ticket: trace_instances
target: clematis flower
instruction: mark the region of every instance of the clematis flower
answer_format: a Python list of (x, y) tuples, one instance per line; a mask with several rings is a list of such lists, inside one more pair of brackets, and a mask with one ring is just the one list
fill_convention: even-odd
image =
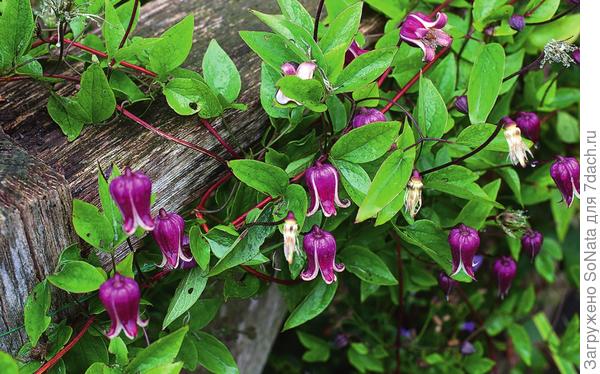
[(197, 263), (193, 257), (191, 251), (189, 237), (186, 235), (184, 235), (182, 242), (183, 253), (186, 257), (191, 258), (191, 261), (187, 261), (182, 259), (179, 264), (179, 269), (186, 270), (193, 268), (197, 266)]
[(458, 282), (451, 278), (443, 272), (440, 272), (438, 276), (438, 284), (446, 296), (447, 301), (452, 290), (458, 283)]
[(126, 168), (124, 174), (113, 179), (110, 184), (109, 189), (110, 194), (117, 205), (124, 219), (123, 229), (127, 235), (133, 234), (138, 226), (142, 227), (145, 230), (150, 231), (154, 229), (154, 223), (150, 211), (150, 203), (152, 186), (152, 182), (146, 175), (141, 172), (132, 172), (130, 168)]
[(580, 48), (577, 48), (576, 50), (572, 52), (571, 56), (573, 60), (574, 60), (577, 65), (580, 65)]
[(461, 325), (460, 329), (461, 331), (465, 331), (469, 333), (471, 333), (475, 330), (477, 326), (475, 322), (471, 321), (466, 321)]
[(137, 330), (138, 326), (145, 327), (149, 321), (143, 321), (139, 314), (139, 305), (141, 297), (141, 293), (138, 284), (134, 279), (126, 277), (116, 273), (113, 277), (105, 281), (99, 288), (99, 298), (106, 309), (111, 320), (111, 325), (107, 335), (111, 339), (117, 337), (122, 330), (129, 339), (134, 339), (137, 335)]
[(420, 209), (422, 202), (422, 195), (423, 185), (422, 178), (419, 172), (415, 168), (407, 185), (405, 196), (405, 210), (414, 218)]
[(507, 295), (517, 271), (517, 264), (511, 257), (507, 256), (503, 256), (496, 260), (493, 268), (498, 280), (499, 296), (503, 299)]
[(514, 30), (519, 32), (523, 30), (524, 29), (526, 24), (524, 16), (520, 15), (514, 15), (510, 17), (508, 22), (510, 27)]
[(284, 253), (285, 257), (289, 264), (293, 263), (294, 254), (299, 252), (298, 243), (298, 232), (299, 228), (293, 212), (290, 211), (284, 221), (283, 231), (284, 243)]
[(466, 355), (464, 356), (470, 355), (476, 352), (476, 350), (472, 343), (471, 343), (468, 341), (464, 341), (461, 345), (460, 350), (462, 355)]
[(350, 201), (344, 201), (340, 200), (338, 193), (339, 178), (338, 171), (330, 164), (317, 161), (314, 166), (307, 169), (305, 175), (306, 181), (310, 195), (311, 201), (308, 216), (314, 215), (321, 206), (324, 216), (329, 217), (336, 214), (336, 206), (343, 208), (350, 206)]
[(440, 12), (435, 15), (435, 20), (423, 13), (417, 12), (408, 14), (401, 27), (400, 35), (403, 40), (414, 46), (420, 47), (424, 53), (423, 61), (432, 61), (435, 55), (435, 51), (438, 46), (447, 46), (451, 44), (452, 38), (441, 29), (447, 24), (448, 19), (446, 15)]
[[(291, 62), (287, 62), (282, 65), (281, 69), (284, 75), (294, 75), (303, 80), (308, 80), (312, 79), (317, 66), (314, 62), (308, 61), (309, 62), (304, 62), (299, 65), (295, 63)], [(276, 100), (279, 104), (284, 105), (293, 102), (299, 105), (302, 104), (284, 95), (282, 91), (278, 90), (276, 94)]]
[(456, 97), (455, 104), (455, 108), (460, 112), (464, 114), (468, 114), (468, 101), (467, 96), (463, 95)]
[(358, 128), (367, 125), (371, 123), (380, 122), (386, 122), (385, 115), (378, 110), (373, 108), (369, 108), (361, 107), (357, 113), (352, 120), (352, 128)]
[(351, 63), (354, 59), (363, 54), (368, 52), (369, 51), (361, 48), (360, 47), (356, 41), (352, 41), (351, 45), (350, 45), (345, 54), (345, 66)]
[(451, 247), (453, 267), (453, 275), (458, 274), (462, 269), (470, 278), (475, 279), (473, 267), (473, 261), (475, 254), (479, 247), (480, 243), (480, 239), (477, 230), (461, 223), (459, 226), (451, 230), (448, 237), (448, 241)]
[(186, 262), (192, 261), (193, 257), (185, 254), (183, 249), (184, 231), (185, 222), (183, 218), (176, 213), (169, 213), (161, 208), (158, 215), (155, 220), (155, 228), (152, 234), (160, 249), (163, 255), (163, 260), (159, 267), (163, 267), (168, 264), (169, 268), (178, 268), (180, 259)]
[(517, 126), (520, 130), (522, 135), (527, 138), (537, 143), (540, 137), (541, 123), (539, 118), (536, 113), (530, 112), (519, 112), (515, 118), (515, 122)]
[(530, 255), (532, 262), (534, 259), (540, 251), (543, 243), (543, 236), (540, 232), (530, 229), (525, 232), (521, 238), (522, 249), (526, 251)]
[(336, 240), (332, 234), (314, 225), (310, 232), (305, 235), (303, 241), (303, 247), (307, 257), (307, 268), (301, 274), (301, 278), (306, 281), (315, 279), (319, 270), (325, 283), (330, 284), (336, 281), (337, 278), (334, 272), (342, 272), (346, 267), (340, 263), (338, 265), (335, 261), (336, 249)]
[(476, 272), (478, 271), (481, 266), (483, 262), (484, 257), (480, 255), (475, 255), (473, 258), (473, 271)]
[(521, 131), (515, 122), (510, 117), (504, 117), (502, 120), (504, 124), (504, 135), (509, 147), (509, 153), (508, 157), (513, 165), (521, 165), (522, 168), (526, 167), (528, 159), (528, 154), (534, 157), (528, 146), (523, 141), (521, 135)]
[(568, 207), (570, 207), (573, 201), (574, 195), (579, 198), (580, 186), (580, 179), (579, 175), (580, 171), (580, 165), (576, 158), (572, 157), (567, 157), (557, 156), (556, 160), (550, 168), (550, 174), (562, 195)]

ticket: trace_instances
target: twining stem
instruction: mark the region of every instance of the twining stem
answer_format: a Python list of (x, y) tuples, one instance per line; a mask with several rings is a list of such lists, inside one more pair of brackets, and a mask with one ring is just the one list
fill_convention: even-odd
[(134, 3), (131, 16), (127, 27), (118, 47), (118, 49), (121, 49), (125, 44), (133, 27), (133, 26), (139, 5), (139, 0), (134, 0)]
[(230, 154), (232, 156), (235, 158), (240, 158), (240, 156), (227, 141), (225, 141), (211, 124), (210, 122), (205, 119), (201, 118), (201, 122), (204, 126), (217, 140)]
[(541, 0), (539, 3), (523, 15), (525, 16), (523, 17), (528, 17), (532, 15), (546, 0)]
[(324, 5), (324, 0), (320, 0), (319, 4), (318, 5), (315, 17), (314, 31), (313, 36), (314, 41), (317, 42), (318, 40), (318, 32), (319, 24), (322, 12)]

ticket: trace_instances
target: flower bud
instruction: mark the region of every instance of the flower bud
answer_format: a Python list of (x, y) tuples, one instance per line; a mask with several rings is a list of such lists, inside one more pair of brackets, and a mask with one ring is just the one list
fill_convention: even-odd
[(518, 32), (522, 31), (525, 27), (526, 24), (524, 16), (520, 15), (514, 15), (512, 16), (511, 16), (508, 22), (510, 27), (514, 30)]
[(347, 50), (345, 54), (345, 60), (344, 64), (345, 66), (349, 64), (355, 59), (361, 55), (368, 52), (368, 50), (362, 49), (354, 39), (351, 44)]
[(335, 348), (340, 349), (344, 348), (349, 344), (350, 340), (348, 335), (344, 333), (340, 333), (335, 336), (335, 338), (333, 344)]
[(284, 243), (284, 253), (285, 257), (289, 264), (293, 263), (294, 254), (299, 252), (298, 243), (298, 232), (299, 228), (293, 212), (290, 211), (284, 221), (283, 231)]
[(185, 223), (183, 218), (179, 215), (175, 213), (168, 213), (161, 208), (158, 215), (155, 220), (155, 228), (152, 234), (160, 249), (163, 255), (163, 260), (159, 267), (163, 267), (168, 264), (169, 268), (178, 268), (180, 259), (187, 262), (192, 261), (193, 257), (186, 255), (183, 250), (184, 230)]
[(380, 122), (386, 122), (386, 116), (378, 110), (373, 108), (360, 107), (357, 114), (356, 114), (352, 120), (352, 128), (358, 128), (367, 125), (371, 123)]
[(99, 289), (99, 298), (108, 313), (111, 320), (111, 325), (107, 335), (111, 339), (117, 337), (122, 330), (129, 339), (134, 339), (137, 335), (137, 326), (145, 327), (148, 322), (142, 320), (139, 314), (139, 305), (141, 297), (141, 293), (137, 282), (133, 279), (115, 273), (115, 275), (104, 282)]
[(146, 175), (141, 172), (132, 172), (130, 168), (126, 168), (124, 174), (113, 179), (110, 184), (109, 189), (110, 194), (117, 205), (124, 219), (123, 229), (127, 235), (133, 234), (138, 226), (142, 227), (145, 230), (150, 231), (154, 229), (154, 223), (150, 211), (150, 202), (151, 198), (152, 182)]
[(350, 201), (341, 201), (338, 194), (339, 180), (339, 175), (337, 170), (330, 164), (317, 161), (314, 166), (307, 169), (305, 175), (306, 182), (309, 192), (311, 201), (308, 216), (314, 215), (321, 206), (325, 218), (337, 214), (336, 207), (346, 208), (350, 205)]
[(451, 247), (453, 267), (452, 271), (452, 275), (457, 275), (462, 269), (470, 278), (475, 279), (473, 267), (473, 258), (480, 245), (480, 239), (477, 230), (474, 229), (463, 224), (460, 224), (459, 226), (451, 230), (448, 237), (448, 241)]
[(420, 209), (422, 202), (422, 195), (423, 185), (422, 178), (419, 172), (415, 168), (407, 185), (405, 196), (405, 210), (414, 218)]
[(460, 112), (464, 114), (468, 114), (468, 99), (466, 95), (460, 95), (462, 96), (458, 96), (455, 100), (455, 108)]
[(561, 194), (568, 207), (570, 207), (573, 201), (575, 196), (579, 197), (580, 187), (580, 165), (576, 158), (570, 157), (557, 156), (556, 160), (552, 165), (550, 169), (550, 174)]
[(503, 256), (496, 260), (493, 268), (494, 272), (497, 277), (498, 281), (499, 295), (502, 299), (507, 295), (517, 271), (517, 264), (511, 257), (507, 256)]
[(476, 325), (475, 322), (471, 321), (466, 321), (461, 325), (460, 330), (462, 331), (466, 331), (467, 333), (471, 333), (476, 329)]
[(501, 213), (496, 216), (496, 222), (503, 230), (508, 236), (515, 238), (516, 236), (515, 234), (521, 233), (529, 227), (528, 217), (525, 211), (508, 209)]
[(401, 39), (414, 46), (421, 48), (424, 53), (423, 61), (430, 61), (434, 59), (436, 48), (439, 46), (447, 47), (452, 42), (452, 38), (445, 32), (441, 29), (447, 24), (448, 18), (446, 14), (439, 12), (436, 14), (434, 19), (423, 13), (419, 12), (415, 12), (408, 15), (403, 22), (400, 31)]
[(336, 281), (337, 278), (334, 272), (342, 272), (346, 267), (342, 264), (335, 263), (336, 247), (336, 240), (332, 234), (314, 225), (310, 232), (305, 235), (303, 241), (303, 247), (307, 257), (307, 268), (301, 274), (301, 278), (306, 281), (315, 279), (319, 271), (325, 283), (330, 284)]
[(458, 283), (458, 282), (451, 278), (443, 272), (440, 272), (438, 276), (438, 284), (446, 296), (447, 301), (452, 290)]
[(571, 56), (573, 60), (574, 60), (577, 65), (580, 65), (580, 48), (578, 48), (574, 51), (573, 51)]
[(536, 113), (530, 112), (519, 112), (515, 119), (516, 124), (520, 130), (522, 135), (527, 138), (537, 143), (540, 137), (541, 123), (539, 118)]
[(502, 120), (504, 123), (504, 135), (508, 144), (509, 149), (509, 153), (508, 157), (513, 165), (521, 165), (522, 168), (526, 167), (528, 158), (528, 154), (534, 157), (527, 145), (523, 141), (521, 135), (521, 131), (514, 121), (508, 117), (504, 117)]
[(534, 259), (540, 251), (543, 243), (543, 236), (540, 232), (530, 229), (525, 232), (521, 238), (522, 249), (529, 254), (532, 262)]

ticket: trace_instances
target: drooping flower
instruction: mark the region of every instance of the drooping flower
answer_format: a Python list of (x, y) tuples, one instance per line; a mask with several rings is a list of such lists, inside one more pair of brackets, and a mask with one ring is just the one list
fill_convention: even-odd
[(422, 178), (419, 172), (415, 168), (412, 173), (411, 177), (407, 185), (405, 196), (405, 210), (414, 218), (420, 209), (422, 202), (422, 197), (423, 183)]
[(179, 267), (180, 259), (187, 262), (193, 261), (193, 257), (185, 255), (183, 248), (184, 232), (185, 223), (183, 218), (178, 214), (173, 212), (169, 213), (161, 208), (158, 215), (155, 220), (155, 228), (152, 234), (160, 249), (163, 255), (163, 260), (159, 267), (163, 267), (168, 264), (169, 268), (175, 268)]
[[(307, 61), (309, 62), (304, 62), (299, 65), (295, 63), (291, 62), (287, 62), (282, 65), (281, 69), (284, 75), (294, 75), (299, 78), (303, 80), (308, 80), (312, 79), (317, 66), (313, 61)], [(282, 91), (278, 90), (276, 94), (276, 100), (279, 104), (284, 105), (293, 102), (300, 105), (302, 104), (284, 95)]]
[(350, 45), (345, 54), (345, 65), (347, 65), (351, 63), (354, 59), (363, 54), (368, 52), (370, 51), (360, 48), (360, 47), (356, 41), (352, 41), (351, 45)]
[(514, 30), (519, 32), (523, 30), (524, 29), (526, 24), (524, 16), (516, 14), (510, 17), (508, 22), (510, 27)]
[(472, 343), (471, 343), (468, 341), (464, 341), (461, 346), (460, 348), (461, 354), (466, 355), (464, 356), (470, 355), (476, 352), (476, 350)]
[(568, 207), (570, 207), (576, 195), (579, 199), (580, 187), (580, 165), (576, 158), (570, 157), (557, 156), (556, 160), (552, 165), (550, 169), (550, 174), (562, 195)]
[(509, 147), (509, 152), (508, 157), (513, 165), (521, 165), (522, 168), (526, 167), (528, 158), (528, 154), (534, 157), (528, 146), (523, 141), (521, 135), (521, 131), (515, 122), (510, 117), (505, 117), (502, 119), (504, 126), (504, 135)]
[(301, 278), (306, 281), (315, 279), (319, 271), (325, 283), (330, 284), (336, 281), (337, 278), (334, 272), (341, 272), (346, 268), (343, 264), (335, 262), (336, 248), (336, 240), (332, 234), (314, 225), (310, 232), (305, 235), (303, 241), (303, 247), (307, 257), (307, 267), (301, 274)]
[(461, 325), (460, 329), (461, 331), (465, 331), (469, 333), (472, 333), (476, 328), (476, 323), (472, 321), (466, 321)]
[(485, 258), (481, 255), (475, 255), (473, 258), (473, 271), (476, 273), (479, 269), (483, 263), (483, 260)]
[(507, 256), (503, 256), (495, 261), (493, 268), (498, 280), (499, 296), (503, 299), (507, 295), (517, 271), (517, 265), (515, 261), (511, 257)]
[(139, 305), (141, 297), (141, 293), (137, 282), (133, 279), (115, 273), (115, 275), (104, 282), (99, 289), (99, 298), (106, 309), (111, 320), (111, 325), (107, 335), (111, 339), (117, 337), (122, 330), (129, 339), (134, 339), (137, 335), (137, 330), (138, 326), (145, 327), (149, 321), (143, 321), (139, 314)]
[(188, 236), (184, 235), (182, 242), (183, 254), (187, 257), (192, 259), (189, 261), (182, 259), (179, 264), (179, 269), (186, 270), (196, 267), (198, 265), (194, 258), (193, 257), (190, 246), (190, 241)]
[(338, 171), (330, 164), (317, 161), (314, 166), (308, 168), (305, 175), (306, 181), (310, 195), (311, 201), (309, 209), (308, 216), (314, 215), (321, 206), (325, 218), (337, 214), (336, 206), (343, 208), (350, 206), (350, 201), (341, 201), (338, 194), (339, 178)]
[(435, 55), (435, 51), (438, 46), (447, 46), (451, 44), (452, 38), (441, 29), (447, 24), (448, 18), (444, 13), (438, 12), (434, 19), (423, 13), (417, 12), (408, 15), (402, 24), (400, 32), (401, 38), (410, 44), (421, 48), (424, 53), (423, 61), (432, 61)]
[(448, 237), (448, 241), (450, 245), (452, 254), (453, 270), (452, 268), (453, 275), (458, 274), (462, 269), (470, 278), (475, 279), (473, 267), (473, 259), (480, 244), (480, 239), (477, 230), (461, 223), (459, 226), (451, 230)]
[(379, 110), (371, 108), (360, 107), (357, 114), (356, 114), (352, 120), (352, 128), (358, 128), (367, 125), (371, 123), (380, 122), (385, 122), (386, 118), (384, 114)]
[(541, 124), (540, 120), (536, 113), (530, 112), (519, 112), (515, 118), (516, 124), (521, 131), (521, 134), (525, 137), (535, 142), (539, 141), (540, 136)]
[(284, 253), (285, 257), (289, 264), (293, 264), (293, 258), (295, 253), (299, 253), (298, 238), (298, 232), (299, 228), (293, 212), (290, 211), (284, 221), (283, 231), (284, 243)]
[(117, 205), (124, 219), (123, 229), (127, 235), (133, 234), (138, 226), (142, 227), (145, 230), (150, 231), (154, 229), (154, 223), (150, 211), (151, 200), (152, 182), (146, 175), (141, 172), (132, 172), (130, 168), (126, 168), (124, 174), (113, 179), (110, 184), (109, 188), (110, 194)]
[(580, 65), (580, 48), (577, 48), (576, 50), (572, 52), (571, 56), (577, 65)]
[(448, 300), (450, 294), (453, 289), (458, 283), (458, 282), (451, 278), (445, 273), (444, 272), (440, 272), (438, 276), (438, 284), (446, 296), (446, 300)]
[(468, 114), (468, 99), (466, 95), (461, 95), (456, 98), (455, 103), (455, 108), (460, 112), (464, 114)]
[(540, 251), (543, 243), (543, 236), (540, 232), (530, 229), (525, 232), (521, 238), (522, 249), (526, 251), (530, 255), (532, 262), (534, 259)]

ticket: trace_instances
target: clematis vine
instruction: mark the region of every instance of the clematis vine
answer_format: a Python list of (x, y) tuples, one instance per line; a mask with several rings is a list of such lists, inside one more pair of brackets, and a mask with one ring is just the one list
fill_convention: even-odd
[(146, 175), (141, 172), (132, 172), (130, 168), (126, 168), (124, 174), (113, 179), (110, 184), (109, 189), (110, 194), (117, 205), (124, 219), (123, 228), (124, 232), (128, 235), (133, 234), (138, 226), (145, 230), (150, 231), (154, 229), (154, 221), (150, 213), (152, 182)]
[(290, 211), (287, 216), (284, 220), (283, 230), (284, 244), (284, 254), (286, 259), (289, 264), (292, 264), (294, 255), (295, 254), (299, 253), (298, 238), (298, 232), (299, 228), (294, 214)]
[(423, 183), (422, 178), (419, 172), (415, 168), (407, 185), (405, 196), (404, 204), (406, 212), (410, 214), (410, 216), (414, 218), (420, 209), (422, 202), (422, 197)]
[(539, 141), (541, 128), (541, 122), (539, 118), (536, 113), (530, 112), (519, 112), (515, 118), (515, 122), (517, 126), (520, 130), (522, 135), (536, 143)]
[(543, 243), (543, 236), (540, 232), (530, 229), (525, 232), (521, 238), (521, 242), (522, 248), (525, 252), (529, 254), (532, 262), (534, 259), (540, 251)]
[(562, 195), (564, 200), (568, 207), (570, 207), (573, 201), (575, 196), (579, 198), (580, 186), (580, 166), (578, 160), (573, 157), (568, 157), (558, 156), (550, 169), (550, 174), (556, 185)]
[(521, 131), (515, 122), (509, 117), (504, 117), (502, 120), (504, 128), (504, 135), (508, 144), (509, 150), (508, 157), (513, 165), (519, 165), (524, 168), (526, 167), (528, 159), (528, 153), (532, 158), (533, 155), (529, 148), (523, 141), (521, 135)]
[(167, 265), (171, 268), (178, 268), (180, 264), (180, 260), (187, 262), (191, 262), (194, 258), (185, 254), (183, 246), (184, 242), (184, 229), (185, 223), (183, 218), (178, 214), (173, 212), (169, 213), (161, 208), (155, 222), (155, 228), (152, 234), (160, 249), (163, 255), (163, 259), (159, 267), (163, 267)]
[(403, 40), (414, 46), (421, 48), (424, 53), (423, 61), (432, 61), (435, 55), (435, 51), (438, 46), (447, 46), (451, 44), (452, 38), (441, 29), (447, 24), (448, 18), (446, 14), (438, 12), (434, 19), (425, 14), (420, 12), (416, 12), (408, 15), (402, 24), (400, 31), (400, 35)]
[(444, 293), (446, 297), (446, 300), (448, 300), (450, 294), (454, 287), (458, 285), (458, 282), (450, 277), (445, 273), (444, 272), (440, 272), (438, 276), (438, 284), (440, 288)]
[(452, 271), (452, 275), (457, 275), (462, 269), (470, 278), (475, 279), (475, 276), (473, 268), (473, 261), (475, 254), (479, 247), (480, 243), (480, 239), (477, 230), (461, 223), (459, 226), (451, 230), (448, 237), (448, 241), (451, 247), (453, 267)]
[(345, 54), (345, 60), (344, 64), (347, 65), (349, 64), (355, 59), (359, 56), (365, 53), (369, 52), (370, 51), (360, 48), (360, 47), (357, 42), (353, 40), (351, 44), (347, 50)]
[(498, 280), (499, 296), (503, 299), (507, 295), (517, 271), (517, 264), (512, 257), (507, 256), (503, 256), (494, 262), (493, 270)]
[(311, 201), (307, 215), (310, 216), (316, 213), (320, 206), (325, 217), (329, 217), (337, 214), (336, 207), (346, 208), (350, 205), (350, 201), (341, 201), (338, 194), (339, 180), (339, 175), (337, 170), (330, 164), (317, 161), (314, 166), (310, 167), (306, 170), (305, 177), (309, 192)]
[(353, 128), (358, 128), (372, 123), (381, 122), (385, 122), (386, 118), (384, 114), (379, 110), (373, 108), (369, 108), (361, 107), (358, 112), (353, 118), (351, 123)]
[[(293, 62), (287, 62), (282, 65), (281, 69), (284, 75), (294, 75), (299, 78), (303, 80), (309, 80), (313, 78), (317, 65), (311, 61), (307, 61), (309, 62), (304, 62), (299, 65)], [(282, 105), (285, 105), (291, 102), (300, 105), (302, 104), (284, 95), (282, 91), (278, 90), (275, 98), (278, 103)]]
[(321, 229), (315, 224), (310, 232), (305, 235), (303, 241), (303, 247), (307, 257), (307, 268), (301, 274), (301, 278), (306, 281), (315, 279), (319, 271), (325, 283), (330, 284), (338, 280), (334, 272), (341, 272), (346, 268), (343, 264), (335, 262), (336, 248), (336, 241), (334, 237), (331, 233)]
[(99, 298), (108, 313), (111, 320), (111, 325), (106, 337), (112, 339), (117, 337), (122, 330), (129, 339), (134, 339), (137, 335), (137, 330), (138, 326), (143, 327), (147, 326), (148, 321), (143, 321), (139, 314), (139, 305), (141, 297), (141, 293), (137, 282), (133, 279), (115, 273), (115, 275), (103, 283), (99, 289)]

